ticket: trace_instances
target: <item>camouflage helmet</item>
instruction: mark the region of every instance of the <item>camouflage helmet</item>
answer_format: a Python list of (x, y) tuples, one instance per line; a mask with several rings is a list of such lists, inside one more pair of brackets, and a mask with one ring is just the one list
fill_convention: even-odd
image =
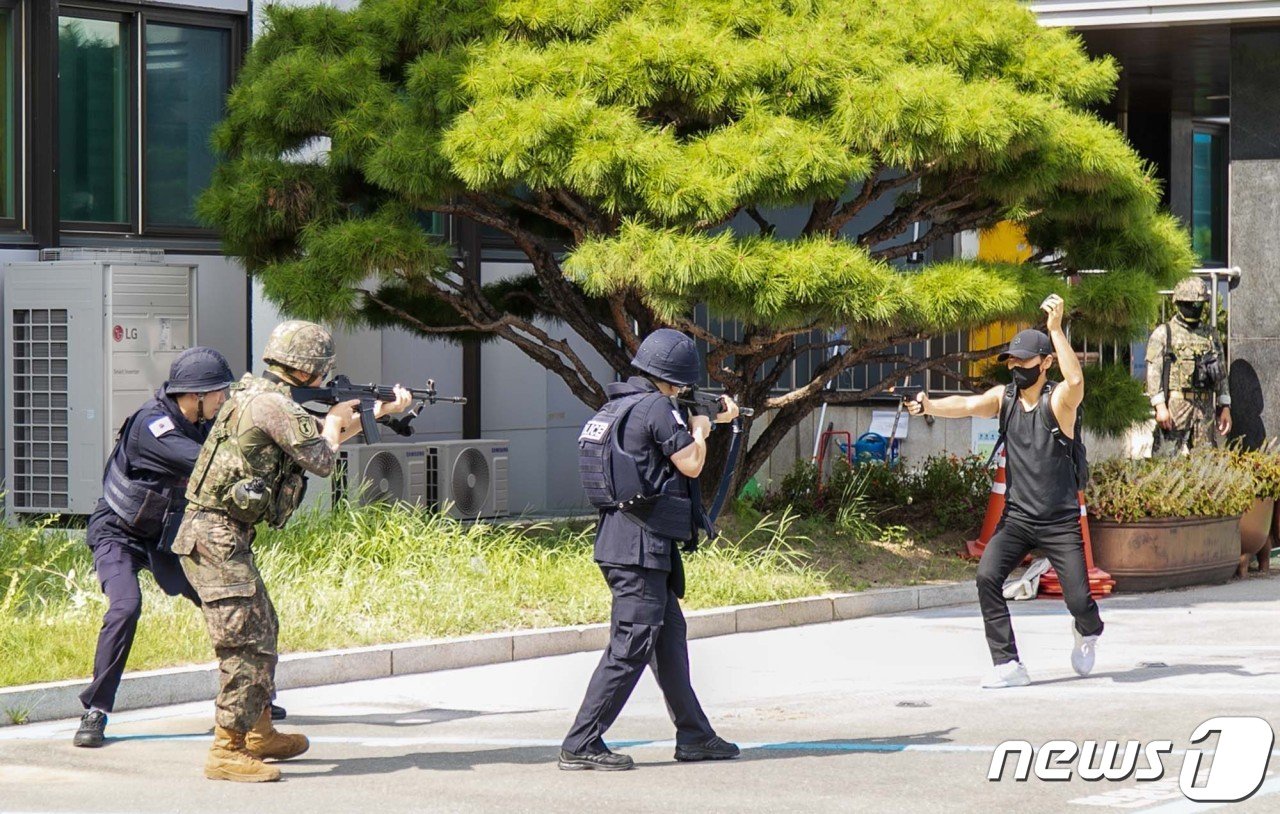
[(295, 369), (307, 374), (325, 376), (331, 371), (335, 361), (335, 349), (332, 337), (328, 331), (315, 323), (297, 320), (290, 320), (277, 325), (270, 335), (264, 348), (263, 359), (268, 365), (279, 365)]
[(1174, 289), (1173, 302), (1207, 302), (1211, 299), (1208, 288), (1203, 279), (1193, 276), (1180, 281)]

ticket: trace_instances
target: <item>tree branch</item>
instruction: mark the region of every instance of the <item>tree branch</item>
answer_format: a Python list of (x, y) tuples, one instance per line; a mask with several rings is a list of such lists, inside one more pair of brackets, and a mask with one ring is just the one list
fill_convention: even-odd
[(776, 231), (776, 227), (761, 215), (757, 207), (753, 206), (747, 206), (744, 210), (759, 227), (761, 236), (770, 236), (774, 235)]
[(514, 344), (532, 359), (560, 377), (575, 395), (588, 404), (598, 406), (605, 401), (605, 392), (596, 382), (590, 370), (566, 341), (555, 339), (532, 323), (509, 313), (504, 314), (496, 320), (486, 321), (469, 306), (476, 305), (467, 298), (436, 289), (435, 295), (447, 303), (464, 319), (468, 321), (469, 326), (431, 326), (364, 289), (357, 289), (371, 302), (425, 334), (443, 334), (465, 332), (493, 333)]
[(890, 191), (912, 183), (919, 179), (934, 166), (936, 162), (930, 162), (915, 170), (898, 177), (882, 180), (877, 180), (880, 174), (886, 169), (886, 165), (880, 165), (867, 177), (859, 194), (837, 210), (824, 229), (834, 236), (868, 205)]
[(913, 252), (925, 250), (943, 237), (982, 225), (984, 221), (994, 217), (999, 211), (999, 205), (990, 205), (951, 219), (932, 222), (930, 228), (918, 239), (870, 253), (873, 258), (886, 261), (909, 255)]

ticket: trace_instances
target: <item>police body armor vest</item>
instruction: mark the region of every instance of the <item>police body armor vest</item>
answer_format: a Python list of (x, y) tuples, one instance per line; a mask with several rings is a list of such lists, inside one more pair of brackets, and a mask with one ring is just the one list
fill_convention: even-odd
[(579, 463), (581, 483), (590, 503), (603, 511), (620, 511), (625, 517), (661, 537), (683, 541), (692, 539), (694, 534), (694, 510), (685, 479), (675, 471), (658, 492), (651, 492), (641, 474), (638, 461), (623, 448), (622, 441), (627, 420), (636, 407), (648, 400), (667, 398), (658, 393), (642, 392), (611, 398), (592, 419), (586, 423), (579, 437)]
[(159, 538), (163, 532), (165, 519), (172, 501), (172, 492), (180, 486), (180, 482), (158, 489), (129, 476), (127, 447), (134, 428), (141, 417), (153, 415), (158, 407), (163, 412), (163, 406), (157, 398), (151, 398), (123, 424), (104, 472), (104, 500), (112, 510), (139, 539)]
[[(264, 394), (274, 392), (290, 397), (288, 386), (248, 374), (231, 387), (230, 395), (218, 413), (217, 419), (197, 460), (186, 496), (191, 505), (224, 514), (251, 525), (265, 519), (272, 527), (281, 528), (300, 503), (306, 487), (301, 468), (275, 442), (255, 445), (259, 452), (251, 462), (245, 453), (244, 443), (251, 434), (265, 432), (253, 424), (251, 409), (253, 401)], [(236, 499), (247, 493), (260, 496), (248, 502)], [(252, 483), (253, 487), (237, 489)]]

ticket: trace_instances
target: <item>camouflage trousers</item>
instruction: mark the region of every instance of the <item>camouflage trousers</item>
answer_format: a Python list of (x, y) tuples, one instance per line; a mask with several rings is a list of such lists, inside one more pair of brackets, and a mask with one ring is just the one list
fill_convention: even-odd
[(1167, 431), (1157, 425), (1154, 431), (1152, 457), (1173, 457), (1198, 448), (1206, 448), (1219, 445), (1220, 441), (1216, 425), (1215, 397), (1213, 393), (1197, 393), (1189, 397), (1175, 392), (1169, 396), (1168, 406), (1175, 427)]
[(173, 545), (173, 551), (181, 556), (183, 570), (200, 597), (207, 628), (220, 667), (220, 691), (216, 700), (216, 723), (223, 728), (242, 732), (250, 729), (270, 702), (274, 692), (274, 679), (277, 660), (278, 618), (256, 566), (251, 548), (254, 532), (253, 527), (216, 513), (189, 508)]

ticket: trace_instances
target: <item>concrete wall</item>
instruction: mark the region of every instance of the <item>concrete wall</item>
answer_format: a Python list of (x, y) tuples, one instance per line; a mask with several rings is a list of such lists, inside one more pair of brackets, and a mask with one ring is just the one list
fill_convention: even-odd
[(1234, 30), (1231, 42), (1231, 104), (1229, 210), (1230, 214), (1229, 263), (1241, 269), (1241, 281), (1232, 298), (1230, 333), (1233, 359), (1230, 370), (1234, 432), (1254, 446), (1280, 427), (1280, 378), (1275, 371), (1275, 361), (1280, 358), (1280, 209), (1280, 106), (1276, 102), (1276, 88), (1280, 83), (1280, 28)]
[[(486, 437), (509, 439), (511, 455), (511, 510), (513, 514), (536, 511), (567, 512), (582, 510), (587, 505), (578, 482), (576, 440), (582, 426), (594, 412), (580, 401), (560, 378), (503, 340), (482, 345), (481, 375), (482, 431)], [(543, 323), (539, 325), (555, 337), (566, 338), (600, 381), (611, 381), (613, 372), (585, 342), (564, 326)], [(485, 263), (481, 274), (485, 283), (530, 272), (529, 265), (517, 263)]]

